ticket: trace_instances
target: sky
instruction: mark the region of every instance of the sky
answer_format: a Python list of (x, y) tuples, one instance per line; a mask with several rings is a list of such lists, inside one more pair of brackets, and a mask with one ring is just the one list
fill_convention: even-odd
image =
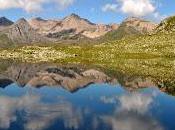
[(60, 19), (71, 14), (72, 13), (74, 13), (95, 23), (103, 23), (107, 24), (112, 23), (119, 23), (126, 18), (131, 16), (144, 18), (153, 21), (158, 22), (166, 17), (173, 15), (175, 15), (175, 0), (0, 0), (0, 17), (4, 16), (14, 21), (18, 20), (18, 19), (23, 17), (27, 19), (29, 19), (35, 17), (41, 17), (45, 19)]

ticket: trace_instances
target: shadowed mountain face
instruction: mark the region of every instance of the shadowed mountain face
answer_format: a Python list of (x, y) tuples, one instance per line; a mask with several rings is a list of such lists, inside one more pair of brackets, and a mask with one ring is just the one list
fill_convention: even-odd
[(5, 17), (1, 17), (0, 20), (0, 26), (9, 26), (13, 24), (13, 22)]

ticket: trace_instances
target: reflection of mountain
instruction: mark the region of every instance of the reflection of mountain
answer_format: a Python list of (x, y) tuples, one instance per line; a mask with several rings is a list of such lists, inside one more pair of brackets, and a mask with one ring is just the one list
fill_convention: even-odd
[(46, 64), (48, 63), (42, 64), (30, 64), (26, 63), (28, 64), (18, 64), (10, 65), (6, 67), (6, 71), (2, 72), (2, 76), (0, 78), (2, 82), (1, 86), (5, 87), (13, 82), (16, 82), (21, 86), (29, 85), (34, 87), (53, 86), (61, 86), (66, 89), (72, 92), (85, 87), (90, 84), (95, 83), (109, 83), (118, 84), (118, 82), (123, 86), (130, 90), (136, 90), (134, 89), (149, 87), (156, 86), (152, 79), (151, 78), (131, 77), (128, 76), (119, 72), (114, 76), (109, 76), (102, 71), (98, 69), (86, 69), (82, 67), (73, 66), (69, 66), (65, 67), (52, 64)]
[(13, 83), (13, 81), (9, 79), (6, 79), (0, 78), (0, 88), (4, 88), (9, 85)]
[(66, 89), (72, 92), (84, 87), (92, 83), (107, 83), (112, 82), (112, 78), (111, 78), (104, 73), (93, 69), (85, 70), (78, 69), (77, 67), (73, 68), (69, 67), (60, 67), (55, 65), (39, 64), (22, 64), (18, 65), (14, 65), (9, 67), (4, 73), (5, 77), (9, 77), (9, 81), (13, 81), (18, 83), (20, 86), (24, 86), (27, 85), (35, 87), (52, 86), (61, 86)]

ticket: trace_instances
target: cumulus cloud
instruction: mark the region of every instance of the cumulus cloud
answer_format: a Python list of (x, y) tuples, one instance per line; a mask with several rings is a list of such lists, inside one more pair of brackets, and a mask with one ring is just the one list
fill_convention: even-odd
[(121, 6), (120, 9), (123, 13), (135, 16), (139, 16), (139, 17), (148, 15), (149, 14), (153, 13), (156, 9), (156, 8), (152, 2), (151, 0), (117, 0)]
[(102, 9), (103, 12), (109, 12), (107, 11), (117, 12), (118, 10), (118, 5), (116, 4), (107, 4), (103, 6)]
[(57, 4), (59, 9), (61, 9), (59, 8), (63, 9), (67, 7), (72, 4), (73, 4), (74, 0), (0, 0), (0, 9), (5, 10), (5, 9), (18, 8), (24, 9), (26, 12), (30, 12), (29, 13), (43, 10), (43, 7), (44, 5), (52, 3), (53, 4)]
[(156, 7), (157, 9), (156, 3), (152, 0), (116, 0), (116, 3), (108, 3), (102, 7), (102, 11), (106, 12), (108, 11), (117, 12), (121, 12), (128, 15), (138, 17), (142, 17), (150, 15), (155, 16), (157, 14)]

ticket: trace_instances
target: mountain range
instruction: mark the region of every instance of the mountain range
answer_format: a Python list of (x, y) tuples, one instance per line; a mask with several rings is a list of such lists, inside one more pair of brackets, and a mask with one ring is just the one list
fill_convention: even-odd
[(98, 24), (94, 23), (75, 14), (72, 14), (62, 19), (58, 19), (46, 20), (39, 17), (27, 20), (23, 18), (19, 19), (16, 23), (4, 17), (0, 17), (0, 44), (11, 43), (26, 43), (30, 44), (30, 43), (53, 42), (58, 42), (64, 40), (69, 41), (73, 40), (76, 41), (84, 39), (88, 40), (105, 39), (115, 40), (120, 39), (126, 36), (135, 35), (141, 35), (153, 32), (157, 29), (157, 32), (161, 32), (162, 28), (167, 28), (164, 26), (161, 26), (166, 24), (167, 19), (158, 24), (138, 18), (134, 17), (130, 17), (126, 19), (121, 23), (119, 24), (115, 23), (111, 24)]

